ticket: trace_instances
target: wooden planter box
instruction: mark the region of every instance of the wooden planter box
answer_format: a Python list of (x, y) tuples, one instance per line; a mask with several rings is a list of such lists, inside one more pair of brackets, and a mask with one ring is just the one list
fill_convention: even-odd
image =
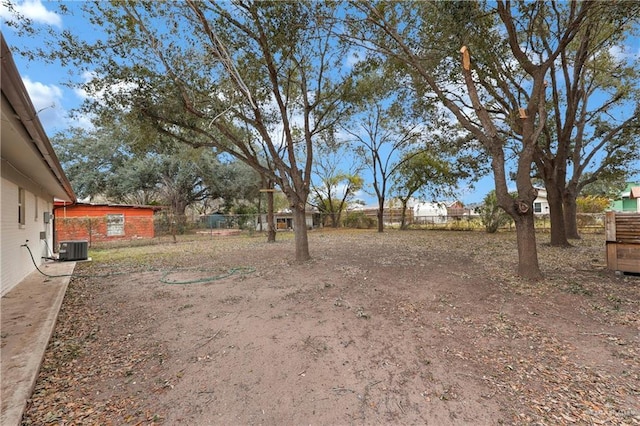
[(636, 213), (629, 213), (607, 212), (605, 221), (607, 264), (608, 268), (616, 271), (625, 272), (640, 273), (640, 214)]

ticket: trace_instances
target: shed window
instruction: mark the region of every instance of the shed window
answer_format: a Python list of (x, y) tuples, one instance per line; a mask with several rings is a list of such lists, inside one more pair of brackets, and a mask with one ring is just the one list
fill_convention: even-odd
[(535, 202), (533, 206), (534, 208), (534, 213), (541, 213), (542, 211), (542, 203), (538, 202)]
[(107, 230), (107, 236), (125, 236), (124, 227), (124, 214), (106, 214)]
[(25, 224), (26, 211), (25, 194), (25, 190), (22, 188), (18, 188), (18, 224), (24, 226)]

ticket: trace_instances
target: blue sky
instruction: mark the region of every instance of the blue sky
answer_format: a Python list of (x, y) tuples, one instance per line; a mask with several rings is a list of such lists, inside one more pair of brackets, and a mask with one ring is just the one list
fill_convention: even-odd
[[(51, 136), (57, 132), (73, 126), (89, 126), (89, 120), (80, 118), (73, 120), (69, 117), (69, 111), (79, 106), (85, 98), (85, 94), (78, 90), (67, 87), (63, 83), (69, 80), (69, 72), (58, 65), (35, 61), (30, 61), (18, 54), (15, 50), (42, 45), (42, 41), (36, 38), (18, 36), (12, 28), (6, 25), (5, 21), (9, 15), (3, 0), (0, 10), (0, 18), (2, 18), (2, 32), (9, 46), (14, 52), (14, 58), (39, 117), (47, 134)], [(63, 17), (53, 12), (57, 4), (39, 0), (15, 1), (16, 8), (21, 13), (32, 20), (35, 25), (51, 26), (58, 30), (72, 29), (74, 33), (84, 36), (90, 36), (93, 30), (78, 17)], [(482, 179), (475, 185), (475, 189), (460, 187), (458, 199), (466, 204), (480, 202), (487, 192), (493, 188), (493, 178), (489, 176)], [(633, 43), (624, 53), (640, 61), (640, 42), (636, 38)], [(65, 2), (66, 7), (72, 8), (79, 6), (79, 2)], [(359, 198), (364, 198), (367, 203), (373, 202), (373, 198), (363, 195)], [(640, 175), (636, 174), (636, 180), (640, 180)]]
[[(69, 75), (60, 65), (28, 60), (17, 53), (19, 49), (30, 48), (42, 45), (42, 41), (31, 37), (21, 37), (17, 35), (14, 29), (4, 24), (8, 13), (4, 3), (0, 7), (0, 15), (2, 19), (2, 32), (9, 46), (13, 53), (13, 57), (42, 124), (49, 136), (72, 125), (78, 124), (69, 118), (68, 112), (82, 103), (83, 95), (79, 92), (62, 85)], [(28, 0), (17, 4), (18, 11), (28, 17), (37, 25), (52, 26), (57, 29), (68, 28), (70, 23), (64, 23), (61, 16), (47, 9), (46, 5), (37, 0)]]

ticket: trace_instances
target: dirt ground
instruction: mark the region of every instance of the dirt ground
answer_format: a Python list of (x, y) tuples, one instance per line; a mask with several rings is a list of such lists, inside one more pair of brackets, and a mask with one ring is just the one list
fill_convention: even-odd
[(547, 234), (539, 235), (539, 257), (546, 279), (532, 284), (513, 275), (517, 261), (514, 233), (423, 231), (314, 231), (310, 233), (311, 262), (295, 263), (292, 234), (278, 234), (278, 243), (266, 244), (264, 236), (186, 236), (174, 243), (157, 239), (150, 245), (92, 250), (92, 262), (79, 265), (72, 281), (23, 424), (182, 424), (186, 425), (249, 424), (278, 425), (309, 424), (361, 425), (390, 424), (450, 425), (542, 424), (640, 424), (640, 276), (618, 276), (605, 268), (604, 235), (588, 235), (569, 249), (549, 248)]

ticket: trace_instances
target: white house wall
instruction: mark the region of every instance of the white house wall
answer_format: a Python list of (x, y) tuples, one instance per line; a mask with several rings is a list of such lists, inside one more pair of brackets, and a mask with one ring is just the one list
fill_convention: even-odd
[[(549, 204), (547, 198), (539, 197), (534, 200), (533, 204), (534, 208), (534, 214), (537, 215), (548, 215), (549, 213)], [(535, 211), (535, 207), (538, 202), (540, 206), (540, 211)]]
[[(53, 242), (53, 235), (52, 220), (48, 224), (44, 224), (44, 212), (51, 213), (53, 205), (53, 196), (46, 194), (35, 184), (21, 175), (4, 161), (2, 165), (1, 196), (1, 214), (0, 233), (1, 255), (0, 263), (1, 295), (3, 296), (29, 274), (34, 271), (33, 262), (28, 250), (20, 245), (27, 243), (32, 252), (37, 266), (43, 263), (42, 257), (50, 256)], [(20, 226), (18, 218), (18, 195), (20, 186), (25, 190), (25, 224)], [(40, 239), (40, 232), (46, 232), (46, 240)]]
[(414, 221), (419, 223), (422, 221), (429, 223), (447, 223), (447, 210), (445, 206), (439, 203), (424, 203), (416, 203), (413, 208)]

